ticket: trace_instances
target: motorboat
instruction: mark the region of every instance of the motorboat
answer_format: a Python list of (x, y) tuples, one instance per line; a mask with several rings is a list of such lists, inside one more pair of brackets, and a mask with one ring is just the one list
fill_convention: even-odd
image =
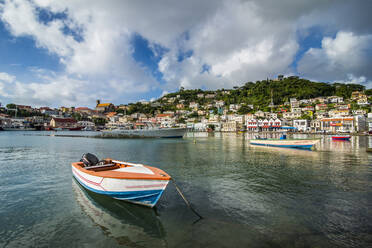
[(319, 140), (317, 139), (287, 139), (286, 135), (282, 135), (281, 138), (277, 139), (273, 139), (261, 138), (257, 137), (256, 139), (252, 139), (249, 141), (251, 145), (269, 146), (274, 147), (290, 148), (305, 149), (311, 149), (315, 144), (319, 142)]
[(149, 125), (144, 127), (132, 129), (127, 127), (121, 127), (109, 130), (105, 130), (102, 132), (102, 136), (105, 137), (127, 137), (132, 138), (130, 137), (137, 138), (182, 138), (186, 132), (188, 128), (175, 128), (177, 127), (162, 128), (154, 126)]
[(125, 201), (150, 207), (154, 207), (160, 198), (163, 192), (166, 188), (171, 178), (167, 173), (160, 169), (146, 165), (115, 160), (109, 158), (99, 161), (95, 155), (88, 153), (83, 155), (82, 161), (72, 163), (72, 170), (73, 176), (82, 186), (91, 191), (100, 194), (109, 196), (116, 199)]
[(332, 140), (337, 141), (349, 141), (351, 137), (350, 135), (342, 135), (344, 136), (340, 135), (335, 135), (337, 136), (332, 136)]

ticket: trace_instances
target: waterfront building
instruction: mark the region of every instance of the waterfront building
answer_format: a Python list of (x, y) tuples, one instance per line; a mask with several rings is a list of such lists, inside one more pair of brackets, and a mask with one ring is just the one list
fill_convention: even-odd
[(274, 119), (270, 119), (269, 123), (271, 130), (275, 131), (279, 130), (282, 126), (282, 121), (280, 119), (276, 118)]
[(200, 122), (198, 123), (194, 123), (193, 127), (194, 131), (202, 132), (207, 130), (207, 124), (205, 123)]
[(76, 126), (77, 122), (75, 119), (71, 118), (59, 118), (53, 117), (50, 122), (50, 126), (54, 128), (58, 128), (56, 127), (63, 128), (71, 128)]
[(293, 120), (293, 127), (294, 127), (299, 131), (305, 132), (308, 131), (309, 124), (308, 120), (304, 119), (296, 119), (298, 120)]
[(321, 131), (321, 121), (318, 119), (314, 120), (311, 120), (310, 122), (310, 126), (311, 132), (315, 132), (316, 133)]
[(78, 126), (80, 126), (84, 128), (86, 128), (90, 130), (94, 129), (95, 125), (94, 122), (88, 121), (79, 121), (77, 122)]
[(238, 127), (238, 123), (235, 121), (227, 121), (222, 124), (222, 128), (221, 131), (224, 132), (235, 132), (239, 130)]
[(246, 119), (245, 125), (248, 131), (259, 131), (258, 127), (258, 123), (257, 119), (251, 118), (253, 119)]
[(365, 116), (363, 115), (355, 115), (354, 117), (355, 127), (355, 131), (360, 133), (363, 132), (367, 131), (367, 120)]
[(259, 122), (259, 125), (260, 131), (269, 131), (270, 127), (269, 122), (267, 119), (265, 119), (261, 122)]
[(368, 117), (366, 121), (367, 121), (367, 125), (368, 131), (370, 134), (372, 131), (372, 113), (368, 113), (368, 116), (366, 117)]
[(321, 130), (328, 132), (336, 133), (337, 132), (355, 132), (355, 126), (354, 117), (352, 116), (344, 116), (346, 117), (341, 117), (325, 118), (321, 119)]

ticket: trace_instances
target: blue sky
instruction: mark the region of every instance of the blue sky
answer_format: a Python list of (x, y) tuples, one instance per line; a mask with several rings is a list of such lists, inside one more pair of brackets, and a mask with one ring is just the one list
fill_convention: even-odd
[(4, 104), (11, 102), (41, 106), (94, 106), (96, 98), (116, 104), (155, 99), (168, 92), (175, 91), (181, 87), (206, 89), (229, 88), (246, 82), (272, 78), (279, 74), (300, 76), (313, 80), (330, 82), (361, 83), (371, 88), (372, 35), (371, 18), (368, 11), (372, 6), (368, 1), (325, 1), (285, 0), (280, 2), (272, 0), (231, 1), (217, 0), (178, 2), (170, 4), (165, 1), (150, 2), (77, 0), (72, 2), (29, 0), (0, 1), (0, 101)]

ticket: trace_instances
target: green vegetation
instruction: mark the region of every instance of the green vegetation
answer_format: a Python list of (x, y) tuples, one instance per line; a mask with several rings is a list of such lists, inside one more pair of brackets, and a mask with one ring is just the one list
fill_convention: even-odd
[[(200, 105), (213, 102), (215, 100), (223, 100), (226, 105), (233, 104), (242, 104), (241, 114), (248, 113), (251, 111), (246, 105), (251, 104), (255, 106), (255, 110), (270, 111), (269, 105), (271, 101), (271, 94), (275, 105), (280, 105), (286, 103), (290, 98), (307, 99), (325, 96), (339, 96), (345, 99), (350, 98), (353, 91), (365, 91), (365, 86), (357, 84), (330, 83), (316, 82), (296, 77), (289, 77), (282, 80), (283, 81), (266, 80), (254, 82), (248, 82), (240, 87), (235, 86), (230, 90), (223, 89), (214, 91), (204, 91), (200, 89), (190, 90), (181, 89), (180, 91), (168, 94), (157, 101), (166, 105), (167, 105), (166, 99), (174, 97), (175, 101), (172, 105), (177, 104), (180, 100), (184, 100), (185, 106), (191, 102), (196, 102)], [(211, 94), (217, 94), (214, 98), (207, 99), (205, 98), (199, 98), (197, 95), (203, 93), (204, 95)], [(366, 95), (372, 95), (372, 89), (366, 90)], [(176, 98), (178, 94), (180, 96)]]

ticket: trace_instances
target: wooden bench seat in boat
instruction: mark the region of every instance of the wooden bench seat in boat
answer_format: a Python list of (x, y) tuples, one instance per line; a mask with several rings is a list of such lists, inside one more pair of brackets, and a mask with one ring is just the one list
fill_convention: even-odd
[(115, 164), (102, 164), (104, 165), (100, 165), (90, 166), (84, 167), (84, 169), (89, 170), (98, 171), (111, 170), (116, 169), (121, 167)]

